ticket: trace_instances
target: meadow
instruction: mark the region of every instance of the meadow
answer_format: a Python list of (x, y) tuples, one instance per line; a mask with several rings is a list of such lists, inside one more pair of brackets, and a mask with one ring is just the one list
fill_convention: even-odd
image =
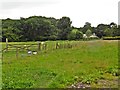
[[(57, 41), (60, 43), (69, 43), (76, 45), (72, 48), (68, 48), (54, 49), (54, 45), (56, 41), (47, 41), (48, 45), (48, 50), (44, 51), (39, 51), (37, 55), (27, 55), (27, 51), (22, 51), (19, 53), (19, 57), (17, 60), (15, 55), (16, 51), (11, 51), (3, 52), (2, 69), (2, 79), (3, 83), (2, 87), (5, 88), (71, 88), (79, 86), (78, 88), (80, 88), (80, 86), (76, 84), (82, 83), (83, 86), (86, 87), (88, 86), (94, 88), (118, 88), (118, 75), (119, 77), (118, 68), (118, 41), (114, 41), (110, 40), (111, 41), (103, 40), (96, 40), (92, 41)], [(11, 44), (20, 43), (37, 43), (35, 42), (11, 42)], [(2, 48), (5, 48), (5, 43), (2, 43)]]

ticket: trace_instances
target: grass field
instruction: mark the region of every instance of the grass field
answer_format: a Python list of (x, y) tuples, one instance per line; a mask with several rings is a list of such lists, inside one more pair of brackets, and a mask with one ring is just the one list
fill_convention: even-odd
[[(76, 46), (72, 48), (58, 49), (52, 49), (45, 52), (40, 52), (36, 55), (32, 55), (30, 56), (26, 54), (25, 55), (25, 52), (20, 52), (18, 60), (16, 59), (15, 54), (17, 52), (13, 51), (3, 52), (2, 73), (3, 88), (69, 88), (69, 87), (77, 85), (78, 83), (82, 83), (84, 85), (89, 85), (90, 87), (97, 88), (117, 88), (118, 86), (118, 82), (117, 84), (118, 78), (118, 41), (107, 41), (100, 40), (96, 41), (71, 41), (72, 43), (76, 43), (77, 45)], [(49, 48), (53, 48), (55, 41), (48, 41)], [(6, 43), (2, 43), (4, 49)], [(61, 43), (65, 43), (67, 42), (59, 41)], [(24, 53), (24, 56), (22, 56), (22, 53)], [(31, 43), (35, 43), (33, 42), (28, 42)], [(20, 42), (23, 43), (25, 42)], [(13, 44), (15, 43), (10, 43)]]

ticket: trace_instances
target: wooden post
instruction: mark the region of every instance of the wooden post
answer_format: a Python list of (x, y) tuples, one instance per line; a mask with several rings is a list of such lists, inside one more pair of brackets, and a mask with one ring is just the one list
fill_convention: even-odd
[(18, 48), (16, 46), (16, 57), (18, 60)]
[(55, 46), (55, 49), (58, 49), (58, 41)]
[(45, 42), (42, 46), (43, 50), (47, 50), (46, 49), (47, 44)]
[(55, 48), (58, 49), (60, 48), (60, 42), (59, 44), (57, 41), (56, 46)]
[(1, 53), (1, 59), (3, 63), (3, 53)]
[(55, 49), (57, 49), (57, 43), (55, 43)]
[(8, 51), (8, 38), (6, 38), (6, 51)]
[(42, 43), (38, 42), (38, 51), (42, 50), (41, 49), (41, 44)]

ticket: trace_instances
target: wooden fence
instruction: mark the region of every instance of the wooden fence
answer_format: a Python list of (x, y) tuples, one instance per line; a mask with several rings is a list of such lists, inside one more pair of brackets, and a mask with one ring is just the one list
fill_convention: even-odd
[(6, 46), (3, 50), (2, 48), (2, 52), (13, 51), (17, 52), (16, 53), (16, 57), (18, 60), (18, 56), (20, 55), (18, 55), (20, 51), (27, 51), (25, 50), (29, 51), (33, 51), (38, 52), (47, 51), (45, 52), (52, 50), (59, 49), (68, 48), (72, 48), (77, 46), (79, 44), (77, 43), (72, 43), (68, 42), (62, 43), (56, 42), (51, 45), (48, 44), (50, 43), (44, 42), (40, 42), (32, 44), (26, 44), (28, 43), (24, 44), (19, 44), (21, 43), (17, 44), (9, 44), (7, 41)]

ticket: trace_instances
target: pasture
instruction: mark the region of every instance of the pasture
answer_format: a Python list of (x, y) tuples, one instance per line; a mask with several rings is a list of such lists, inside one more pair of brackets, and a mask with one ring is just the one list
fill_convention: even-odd
[[(118, 41), (110, 41), (96, 40), (94, 41), (57, 41), (60, 43), (68, 43), (68, 42), (75, 46), (71, 47), (73, 48), (67, 48), (55, 49), (54, 50), (56, 41), (47, 41), (47, 50), (43, 51), (39, 51), (37, 55), (27, 55), (27, 51), (20, 51), (19, 54), (18, 59), (16, 59), (16, 51), (11, 51), (3, 52), (2, 69), (2, 79), (3, 83), (2, 87), (5, 88), (68, 88), (75, 87), (79, 86), (78, 83), (82, 83), (83, 87), (81, 85), (81, 89), (88, 86), (94, 88), (118, 88), (118, 59)], [(11, 42), (11, 44), (20, 43), (37, 43), (35, 42)], [(5, 43), (2, 43), (2, 48), (5, 48)]]

